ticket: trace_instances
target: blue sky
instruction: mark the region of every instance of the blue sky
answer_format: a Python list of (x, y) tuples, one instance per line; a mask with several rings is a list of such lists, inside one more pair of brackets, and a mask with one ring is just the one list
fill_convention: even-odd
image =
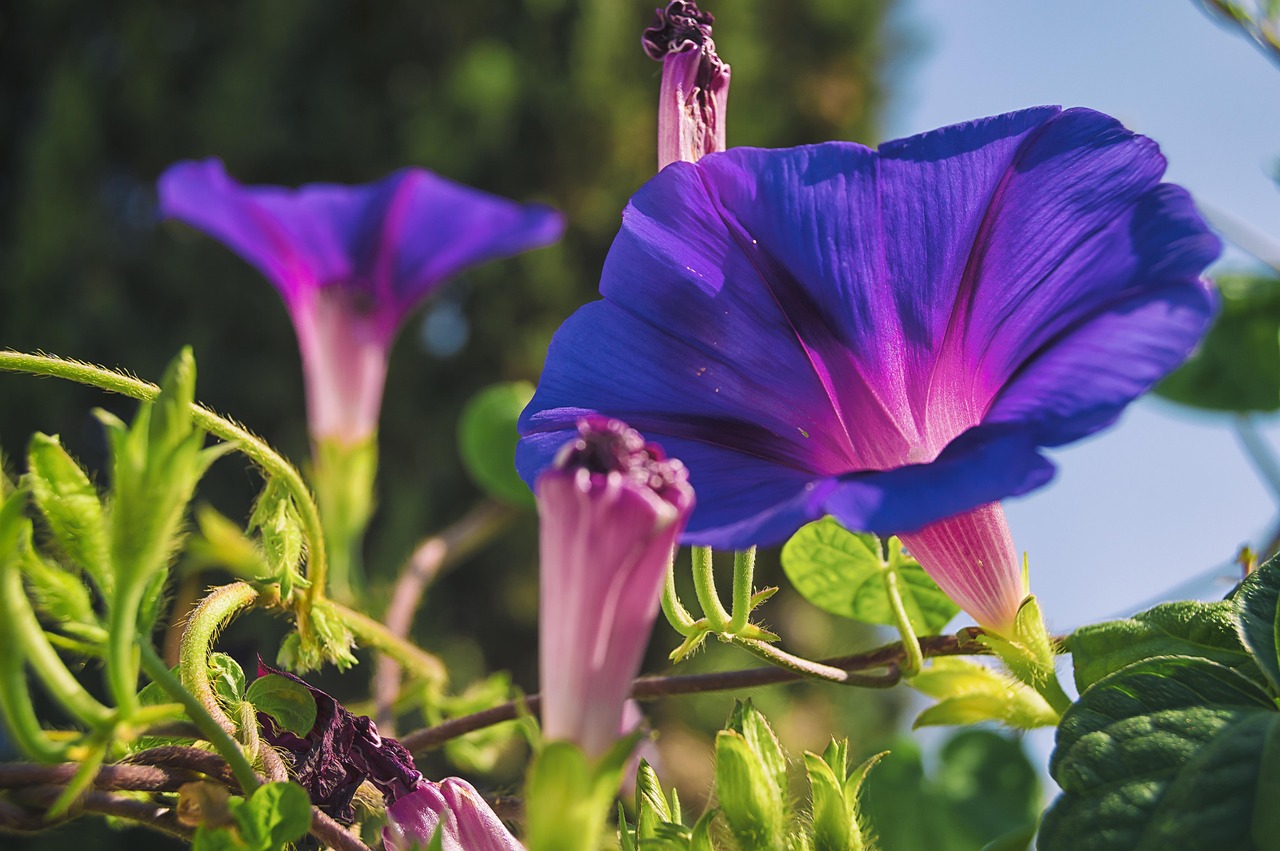
[[(893, 138), (972, 118), (1047, 103), (1087, 106), (1114, 115), (1132, 129), (1156, 139), (1169, 160), (1167, 179), (1185, 185), (1206, 209), (1249, 224), (1263, 244), (1280, 245), (1280, 192), (1266, 173), (1280, 159), (1280, 70), (1243, 38), (1213, 23), (1192, 0), (1074, 0), (1068, 4), (1017, 0), (911, 0), (899, 11), (899, 24), (921, 42), (915, 59), (896, 69), (886, 136)], [(1231, 567), (1216, 571), (1222, 581), (1207, 579), (1243, 545), (1264, 536), (1276, 517), (1276, 505), (1242, 453), (1227, 417), (1192, 413), (1155, 399), (1133, 405), (1116, 428), (1052, 454), (1060, 473), (1047, 488), (1005, 503), (1017, 545), (1031, 554), (1032, 582), (1053, 628), (1063, 630), (1130, 611), (1189, 580), (1200, 578), (1188, 595), (1221, 596), (1230, 587)], [(1218, 267), (1238, 267), (1251, 261), (1235, 250)], [(1274, 446), (1280, 436), (1280, 425), (1271, 417), (1264, 427)]]

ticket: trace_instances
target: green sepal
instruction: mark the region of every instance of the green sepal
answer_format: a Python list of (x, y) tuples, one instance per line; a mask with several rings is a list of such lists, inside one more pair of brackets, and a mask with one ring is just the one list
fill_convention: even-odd
[(466, 403), (458, 423), (458, 440), (459, 456), (469, 476), (490, 497), (517, 507), (533, 507), (533, 494), (516, 473), (515, 452), (519, 437), (517, 422), (521, 412), (533, 396), (534, 386), (526, 381), (515, 381), (492, 385), (481, 390)]
[(1016, 614), (1011, 635), (1003, 636), (990, 632), (979, 634), (975, 640), (989, 648), (1003, 661), (1015, 678), (1041, 694), (1054, 711), (1060, 714), (1071, 702), (1063, 691), (1056, 675), (1056, 649), (1045, 625), (1043, 616), (1034, 595), (1028, 595), (1022, 602)]
[(1041, 851), (1123, 851), (1150, 848), (1204, 849), (1276, 847), (1276, 802), (1261, 795), (1275, 789), (1280, 767), (1276, 737), (1280, 735), (1280, 714), (1273, 699), (1258, 684), (1223, 665), (1201, 658), (1166, 656), (1136, 662), (1094, 683), (1062, 718), (1049, 771), (1063, 791), (1043, 817), (1038, 843)]
[(780, 558), (784, 571), (798, 591), (810, 602), (829, 613), (867, 623), (896, 626), (897, 622), (884, 578), (884, 571), (894, 572), (908, 621), (918, 635), (936, 635), (960, 610), (925, 572), (918, 562), (905, 555), (897, 538), (890, 538), (885, 549), (876, 535), (849, 531), (830, 515), (803, 526), (783, 547)]
[(355, 664), (357, 660), (353, 654), (354, 636), (327, 600), (322, 598), (315, 601), (308, 609), (297, 610), (297, 630), (285, 637), (277, 656), (277, 665), (297, 674), (320, 669), (326, 663), (334, 664), (339, 670), (345, 670)]
[(724, 729), (717, 734), (715, 748), (716, 792), (724, 822), (743, 850), (787, 848), (787, 830), (790, 814), (786, 756), (765, 717), (747, 700), (736, 703)]
[(261, 541), (260, 551), (266, 563), (266, 572), (262, 579), (279, 583), (281, 599), (287, 601), (295, 589), (300, 590), (308, 588), (310, 583), (305, 579), (302, 566), (305, 553), (305, 537), (300, 516), (290, 492), (280, 481), (273, 479), (267, 483), (259, 497), (249, 521), (249, 532), (257, 531)]
[(314, 727), (317, 714), (317, 705), (314, 697), (305, 685), (278, 674), (266, 674), (258, 677), (249, 684), (245, 697), (258, 710), (270, 716), (279, 727), (301, 737), (305, 737)]
[(89, 575), (104, 597), (110, 598), (114, 588), (114, 579), (111, 564), (109, 536), (105, 512), (97, 491), (88, 476), (61, 445), (57, 437), (36, 433), (31, 439), (28, 450), (28, 471), (25, 477), (34, 502), (44, 518), (58, 546), (71, 562), (81, 568)]
[(812, 807), (812, 843), (814, 851), (860, 851), (867, 847), (858, 800), (858, 796), (864, 779), (870, 770), (885, 754), (878, 754), (865, 761), (851, 772), (847, 771), (847, 741), (833, 739), (821, 756), (807, 751), (804, 758), (811, 789)]
[(353, 600), (363, 585), (361, 550), (364, 533), (375, 508), (375, 485), (378, 462), (377, 435), (352, 443), (331, 439), (314, 441), (312, 462), (308, 470), (321, 518), (329, 559), (330, 577), (334, 594), (338, 599)]
[(272, 572), (261, 549), (254, 543), (240, 526), (208, 504), (196, 505), (194, 516), (198, 533), (187, 543), (186, 550), (187, 561), (185, 566), (189, 571), (218, 566), (239, 578), (254, 582), (264, 581), (271, 578)]
[(597, 851), (608, 814), (612, 811), (624, 767), (641, 734), (634, 734), (621, 739), (597, 761), (591, 761), (577, 745), (566, 741), (547, 742), (534, 758), (529, 770), (525, 788), (526, 814), (526, 845), (530, 851)]
[(913, 728), (947, 725), (966, 725), (992, 721), (1022, 730), (1056, 725), (1059, 715), (1037, 691), (1003, 673), (980, 663), (957, 657), (938, 657), (909, 682), (912, 687), (937, 700), (937, 704), (923, 710), (913, 723)]
[(724, 728), (741, 734), (751, 749), (757, 756), (767, 775), (767, 780), (774, 786), (785, 793), (788, 785), (787, 772), (787, 759), (781, 745), (764, 715), (755, 706), (749, 698), (744, 701), (737, 701)]
[(1209, 602), (1181, 601), (1162, 604), (1126, 619), (1090, 625), (1078, 629), (1067, 639), (1067, 648), (1071, 653), (1077, 690), (1082, 693), (1094, 683), (1132, 663), (1156, 656), (1179, 655), (1205, 658), (1238, 670), (1247, 676), (1262, 676), (1238, 636), (1235, 606), (1231, 601)]

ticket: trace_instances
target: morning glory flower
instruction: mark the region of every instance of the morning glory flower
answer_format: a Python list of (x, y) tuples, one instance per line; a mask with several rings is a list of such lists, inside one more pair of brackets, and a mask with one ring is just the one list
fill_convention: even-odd
[(311, 184), (295, 189), (270, 186), (243, 186), (228, 175), (219, 159), (175, 163), (159, 178), (160, 211), (219, 239), (256, 268), (278, 289), (292, 318), (301, 351), (312, 438), (353, 444), (366, 439), (376, 431), (390, 345), (406, 316), (445, 281), (465, 268), (555, 242), (564, 230), (561, 214), (540, 205), (522, 205), (454, 182), (420, 168), (403, 169), (375, 183), (358, 186)]
[(829, 513), (849, 528), (899, 534), (942, 588), (985, 627), (1006, 630), (1026, 589), (999, 500), (1042, 486), (1054, 471), (1039, 449), (1070, 443), (1113, 423), (1125, 406), (1184, 360), (1209, 326), (1216, 298), (1200, 274), (1221, 250), (1183, 189), (1160, 181), (1166, 164), (1154, 142), (1091, 110), (1041, 107), (953, 126), (872, 148), (834, 142), (784, 150), (736, 149), (668, 167), (633, 196), (606, 261), (598, 301), (578, 310), (555, 335), (537, 393), (522, 416), (518, 468), (533, 483), (583, 415), (623, 418), (684, 461), (700, 498), (682, 540), (729, 549), (780, 543), (806, 522)]
[(696, 161), (706, 154), (725, 149), (725, 120), (731, 68), (717, 56), (712, 34), (713, 15), (700, 10), (695, 0), (671, 0), (665, 8), (655, 10), (655, 22), (643, 32), (642, 46), (651, 58), (663, 63), (658, 118), (658, 148), (659, 170), (674, 161)]
[(413, 792), (388, 807), (388, 826), (383, 829), (383, 842), (388, 851), (413, 851), (426, 848), (439, 828), (443, 851), (524, 851), (524, 846), (516, 840), (476, 789), (464, 780), (452, 776), (437, 784), (426, 780)]
[(606, 753), (624, 730), (626, 698), (640, 666), (659, 607), (662, 588), (678, 538), (692, 510), (695, 497), (683, 465), (618, 420), (590, 416), (575, 422), (570, 436), (562, 435), (554, 463), (538, 478), (535, 486), (540, 524), (540, 598), (539, 621), (542, 730), (547, 739), (573, 741), (594, 759)]

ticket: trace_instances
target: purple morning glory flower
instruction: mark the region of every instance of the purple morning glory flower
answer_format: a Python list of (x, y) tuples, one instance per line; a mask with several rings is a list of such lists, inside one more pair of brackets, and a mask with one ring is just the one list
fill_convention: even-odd
[(678, 538), (692, 510), (695, 498), (683, 465), (618, 420), (590, 416), (575, 423), (576, 435), (558, 434), (561, 446), (551, 467), (538, 478), (535, 486), (540, 524), (540, 662), (542, 730), (549, 740), (572, 740), (594, 759), (604, 754), (620, 736), (631, 683), (639, 669), (659, 607), (662, 588)]
[(282, 295), (298, 335), (307, 390), (309, 424), (313, 438), (354, 444), (371, 436), (376, 429), (390, 344), (406, 316), (447, 279), (470, 266), (555, 242), (564, 230), (561, 214), (540, 205), (522, 205), (454, 182), (419, 168), (403, 169), (375, 183), (359, 186), (312, 184), (297, 189), (241, 185), (228, 175), (218, 159), (175, 163), (158, 180), (161, 211), (219, 239), (265, 275)]
[(519, 470), (532, 483), (584, 415), (621, 417), (685, 461), (700, 498), (683, 540), (725, 548), (778, 544), (809, 520), (831, 513), (849, 528), (907, 534), (903, 539), (943, 588), (985, 626), (1006, 628), (1025, 589), (998, 499), (1036, 489), (1052, 476), (1053, 466), (1038, 450), (1074, 441), (1102, 428), (1190, 353), (1209, 325), (1216, 298), (1199, 274), (1221, 249), (1182, 188), (1160, 182), (1166, 164), (1154, 142), (1091, 110), (1042, 107), (957, 125), (871, 148), (835, 142), (784, 150), (736, 149), (667, 168), (634, 195), (604, 266), (600, 300), (575, 312), (553, 339), (539, 389), (520, 420)]
[(408, 750), (397, 739), (380, 736), (374, 723), (366, 716), (355, 716), (329, 695), (290, 673), (272, 668), (259, 660), (258, 675), (277, 674), (304, 685), (316, 701), (317, 713), (313, 728), (303, 737), (278, 727), (268, 714), (257, 713), (265, 737), (282, 755), (298, 783), (308, 791), (313, 804), (339, 821), (348, 824), (354, 819), (352, 800), (361, 783), (367, 779), (380, 789), (388, 807), (416, 790), (423, 781)]
[(439, 828), (444, 851), (524, 851), (524, 846), (515, 839), (481, 795), (466, 781), (455, 777), (446, 779), (437, 784), (426, 780), (413, 792), (388, 807), (388, 825), (383, 831), (383, 842), (388, 851), (412, 851), (426, 848)]
[(713, 15), (699, 9), (695, 0), (671, 0), (665, 8), (655, 9), (655, 22), (643, 32), (642, 47), (652, 59), (663, 62), (658, 118), (658, 148), (659, 170), (674, 161), (696, 161), (706, 154), (725, 149), (725, 125), (731, 68), (718, 57), (712, 37)]

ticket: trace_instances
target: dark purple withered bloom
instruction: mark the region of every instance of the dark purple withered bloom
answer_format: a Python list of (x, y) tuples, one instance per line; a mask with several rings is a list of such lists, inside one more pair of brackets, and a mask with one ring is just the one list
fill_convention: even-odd
[(277, 674), (304, 685), (315, 700), (317, 708), (316, 722), (306, 736), (300, 736), (277, 727), (271, 717), (262, 712), (258, 714), (264, 736), (283, 756), (297, 782), (308, 791), (313, 804), (343, 823), (351, 823), (354, 817), (352, 799), (363, 780), (369, 780), (382, 793), (388, 807), (417, 789), (424, 781), (408, 750), (397, 739), (380, 736), (374, 723), (367, 716), (355, 716), (332, 697), (290, 673), (272, 668), (259, 660), (258, 675)]
[(590, 416), (574, 423), (574, 433), (561, 435), (553, 465), (538, 477), (535, 488), (540, 522), (540, 662), (542, 730), (548, 739), (573, 741), (593, 759), (604, 754), (620, 736), (630, 684), (639, 669), (658, 610), (663, 583), (678, 539), (695, 502), (684, 466), (620, 421)]
[(427, 848), (436, 831), (440, 831), (443, 851), (524, 851), (524, 846), (510, 833), (477, 790), (464, 780), (456, 778), (446, 778), (438, 784), (426, 780), (412, 793), (400, 799), (388, 808), (388, 825), (383, 831), (383, 842), (388, 851), (414, 851)]
[(564, 227), (560, 214), (544, 206), (520, 204), (456, 183), (420, 168), (403, 169), (375, 183), (358, 186), (313, 184), (294, 189), (270, 186), (243, 186), (228, 175), (218, 159), (175, 163), (158, 180), (161, 211), (217, 238), (258, 269), (278, 289), (291, 315), (301, 350), (312, 438), (352, 444), (370, 437), (376, 429), (390, 344), (406, 316), (447, 279), (468, 267), (557, 241)]
[(731, 68), (718, 57), (712, 37), (713, 15), (699, 9), (695, 0), (671, 0), (666, 7), (655, 10), (655, 22), (643, 32), (642, 47), (651, 58), (663, 63), (658, 118), (658, 150), (659, 170), (674, 161), (696, 161), (706, 154), (726, 148), (725, 124)]
[(999, 500), (1043, 485), (1054, 468), (1038, 449), (1066, 444), (1101, 429), (1190, 353), (1210, 323), (1216, 297), (1199, 275), (1221, 249), (1182, 188), (1160, 182), (1166, 164), (1155, 144), (1096, 111), (1042, 107), (957, 125), (871, 148), (835, 142), (784, 150), (736, 149), (665, 169), (634, 196), (606, 261), (598, 301), (575, 312), (553, 339), (538, 392), (522, 416), (518, 467), (528, 483), (536, 480), (583, 415), (621, 417), (685, 462), (700, 499), (683, 540), (725, 548), (780, 543), (806, 521), (831, 513), (849, 528), (899, 534), (943, 588), (984, 626), (1006, 630), (1025, 589)]

